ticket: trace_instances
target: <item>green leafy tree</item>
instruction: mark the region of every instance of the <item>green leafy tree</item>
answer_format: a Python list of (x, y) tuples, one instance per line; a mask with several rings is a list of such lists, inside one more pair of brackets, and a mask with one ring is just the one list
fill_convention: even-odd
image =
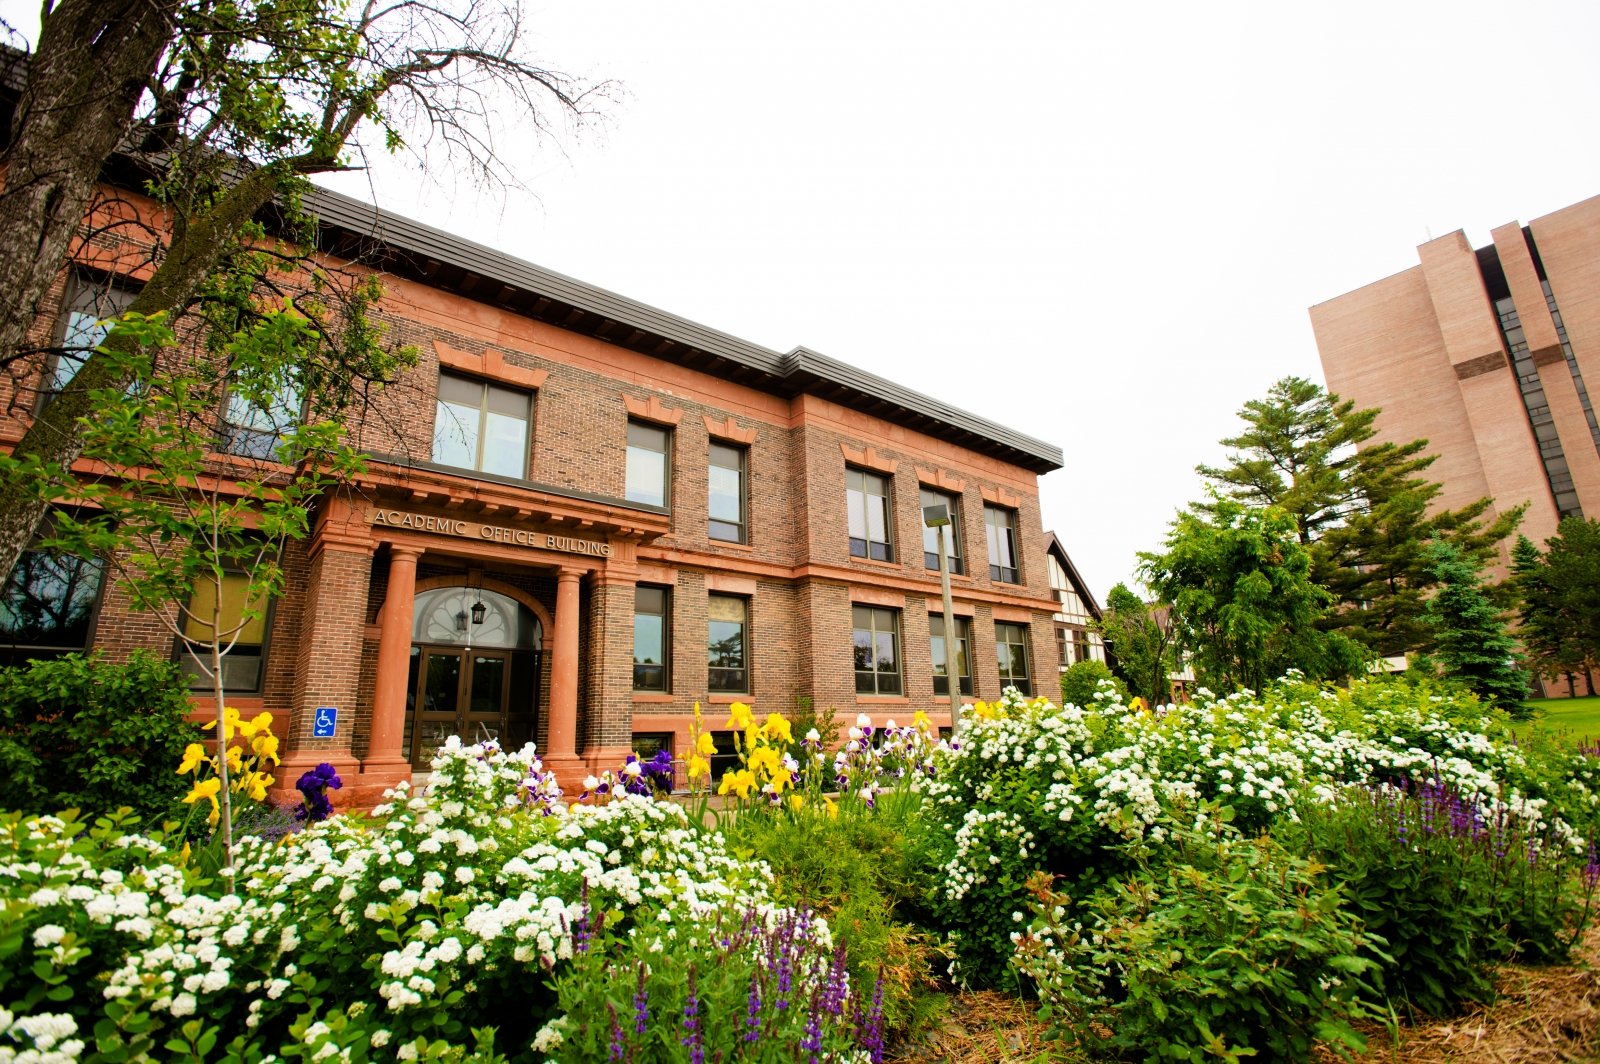
[(1171, 675), (1179, 666), (1171, 611), (1152, 607), (1121, 582), (1111, 589), (1098, 627), (1114, 655), (1117, 672), (1133, 695), (1144, 698), (1148, 704), (1162, 704), (1171, 701)]
[(1130, 699), (1125, 686), (1105, 663), (1094, 659), (1087, 659), (1075, 663), (1061, 674), (1061, 695), (1063, 703), (1084, 707), (1096, 706), (1095, 697), (1103, 681), (1110, 681), (1116, 689), (1117, 697), (1124, 703)]
[(1360, 670), (1365, 656), (1360, 645), (1338, 633), (1319, 627), (1331, 597), (1311, 579), (1311, 552), (1300, 540), (1294, 517), (1278, 507), (1254, 508), (1213, 493), (1202, 512), (1180, 512), (1166, 539), (1163, 553), (1141, 553), (1140, 578), (1171, 607), (1181, 649), (1187, 650), (1204, 683), (1223, 689), (1247, 687), (1260, 691), (1265, 683), (1294, 668), (1314, 678), (1342, 678)]
[(1547, 540), (1543, 554), (1527, 537), (1520, 537), (1513, 553), (1513, 578), (1522, 601), (1520, 635), (1532, 662), (1542, 674), (1565, 674), (1571, 687), (1575, 673), (1583, 673), (1591, 696), (1595, 694), (1594, 670), (1600, 662), (1600, 521), (1569, 516), (1559, 524), (1556, 535)]
[[(595, 92), (534, 60), (524, 38), (522, 14), (514, 0), (417, 0), (388, 4), (367, 0), (61, 0), (44, 4), (36, 48), (19, 66), (23, 85), (0, 162), (7, 174), (0, 215), (0, 364), (33, 366), (47, 349), (29, 342), (46, 293), (62, 274), (74, 243), (89, 250), (110, 242), (145, 241), (146, 262), (106, 264), (118, 273), (144, 266), (144, 283), (126, 311), (132, 323), (192, 307), (218, 271), (242, 275), (237, 260), (254, 255), (262, 240), (258, 218), (270, 210), (290, 232), (308, 221), (299, 210), (308, 175), (351, 168), (360, 149), (359, 131), (369, 128), (388, 150), (400, 150), (414, 131), (423, 149), (442, 152), (490, 179), (507, 175), (487, 136), (493, 110), (516, 114), (519, 129), (544, 132), (554, 117), (587, 118)], [(68, 472), (85, 448), (83, 426), (102, 417), (94, 398), (120, 396), (154, 366), (148, 330), (115, 327), (41, 412), (0, 466), (0, 572), (10, 572), (55, 497), (70, 491)], [(148, 204), (133, 202), (101, 179), (118, 174), (117, 187), (141, 188), (165, 216), (162, 224), (150, 225)]]
[(1247, 425), (1243, 433), (1220, 441), (1232, 451), (1227, 465), (1197, 467), (1227, 498), (1253, 506), (1277, 506), (1294, 517), (1300, 542), (1311, 551), (1311, 579), (1334, 596), (1321, 626), (1340, 631), (1385, 657), (1428, 646), (1433, 631), (1420, 619), (1434, 578), (1424, 549), (1435, 539), (1453, 543), (1468, 558), (1486, 563), (1520, 520), (1523, 507), (1490, 518), (1491, 500), (1486, 498), (1456, 510), (1439, 510), (1435, 504), (1442, 487), (1423, 475), (1436, 457), (1425, 453), (1428, 441), (1374, 442), (1378, 409), (1361, 409), (1303, 378), (1287, 377), (1273, 385), (1266, 398), (1250, 401), (1238, 412)]
[(1508, 633), (1503, 612), (1493, 604), (1483, 588), (1480, 565), (1467, 558), (1451, 543), (1432, 543), (1426, 550), (1438, 588), (1425, 607), (1424, 620), (1434, 628), (1437, 649), (1434, 656), (1447, 677), (1462, 682), (1481, 698), (1519, 716), (1528, 712), (1522, 701), (1528, 693), (1527, 674), (1515, 660), (1516, 642)]
[[(307, 535), (319, 499), (331, 486), (360, 472), (363, 458), (345, 442), (344, 419), (358, 396), (357, 380), (388, 380), (415, 358), (412, 348), (388, 348), (366, 312), (379, 293), (375, 282), (330, 304), (318, 298), (314, 287), (297, 301), (277, 303), (253, 286), (260, 262), (240, 272), (215, 275), (207, 283), (201, 319), (181, 338), (158, 316), (129, 315), (121, 325), (140, 351), (159, 350), (163, 369), (140, 388), (133, 403), (121, 392), (93, 396), (101, 416), (82, 427), (85, 455), (125, 474), (79, 485), (76, 495), (91, 507), (59, 514), (46, 547), (110, 560), (136, 607), (158, 620), (187, 653), (215, 699), (217, 738), (225, 735), (225, 659), (284, 586), (283, 547)], [(231, 867), (233, 787), (226, 758), (218, 758), (222, 867)], [(225, 435), (226, 459), (218, 456), (217, 412), (225, 406), (250, 432)]]

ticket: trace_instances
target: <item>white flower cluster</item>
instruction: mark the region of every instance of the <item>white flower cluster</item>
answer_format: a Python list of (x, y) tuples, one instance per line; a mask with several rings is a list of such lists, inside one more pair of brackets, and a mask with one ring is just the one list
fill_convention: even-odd
[(19, 1017), (0, 1007), (0, 1064), (67, 1064), (80, 1058), (85, 1047), (84, 1041), (76, 1036), (78, 1032), (76, 1020), (69, 1014), (40, 1013)]

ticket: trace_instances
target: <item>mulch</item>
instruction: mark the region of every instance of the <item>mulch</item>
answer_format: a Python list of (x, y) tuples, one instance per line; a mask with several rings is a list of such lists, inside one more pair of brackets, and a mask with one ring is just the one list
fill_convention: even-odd
[[(1547, 967), (1507, 966), (1500, 972), (1498, 1000), (1447, 1020), (1401, 1023), (1395, 1031), (1373, 1022), (1361, 1026), (1369, 1048), (1355, 1060), (1360, 1064), (1600, 1064), (1600, 927), (1591, 928), (1568, 965)], [(1078, 1060), (1069, 1047), (1045, 1039), (1031, 1003), (1003, 993), (975, 992), (952, 995), (948, 1010), (909, 1041), (893, 1047), (885, 1058), (893, 1064), (989, 1064)], [(1333, 1064), (1340, 1059), (1331, 1052), (1322, 1052), (1318, 1064)]]

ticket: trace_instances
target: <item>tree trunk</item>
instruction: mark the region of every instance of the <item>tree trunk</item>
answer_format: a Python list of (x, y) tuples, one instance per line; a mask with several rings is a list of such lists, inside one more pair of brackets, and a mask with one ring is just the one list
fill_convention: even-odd
[(25, 60), (26, 77), (3, 156), (5, 188), (0, 201), (0, 363), (9, 363), (23, 350), (27, 332), (38, 318), (40, 304), (65, 262), (73, 236), (79, 229), (105, 162), (131, 128), (138, 103), (173, 35), (177, 0), (64, 0), (43, 16), (37, 49)]
[[(167, 250), (158, 268), (127, 308), (127, 313), (158, 314), (186, 304), (217, 265), (241, 227), (272, 199), (277, 190), (281, 171), (290, 165), (280, 164), (250, 171), (204, 214), (192, 219)], [(130, 382), (127, 358), (109, 358), (97, 352), (89, 357), (63, 390), (42, 410), (12, 451), (15, 458), (66, 474), (84, 449), (80, 420), (93, 414), (93, 393), (99, 389), (125, 390)], [(0, 573), (9, 574), (52, 504), (48, 493), (39, 490), (38, 475), (14, 475), (0, 478)], [(121, 356), (137, 353), (131, 336), (114, 329), (101, 346)]]

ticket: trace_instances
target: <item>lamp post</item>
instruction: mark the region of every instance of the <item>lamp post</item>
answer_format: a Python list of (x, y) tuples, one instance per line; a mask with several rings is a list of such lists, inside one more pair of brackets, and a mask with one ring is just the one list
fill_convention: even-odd
[(952, 524), (949, 504), (939, 503), (922, 508), (925, 527), (936, 529), (939, 547), (938, 552), (944, 623), (947, 690), (949, 696), (952, 740), (958, 740), (960, 735), (960, 705), (959, 678), (955, 662), (956, 656), (954, 649), (958, 641), (954, 617), (950, 581), (949, 548), (946, 529)]

